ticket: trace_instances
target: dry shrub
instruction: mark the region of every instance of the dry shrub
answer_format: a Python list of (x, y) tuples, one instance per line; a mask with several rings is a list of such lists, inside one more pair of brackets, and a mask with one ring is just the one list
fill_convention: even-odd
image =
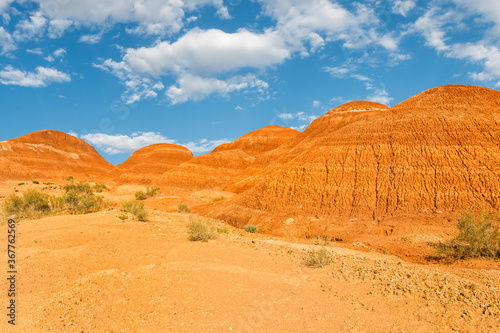
[(131, 200), (124, 203), (123, 202), (122, 209), (123, 211), (128, 212), (136, 216), (139, 221), (145, 221), (147, 216), (147, 212), (144, 207), (144, 203), (135, 200)]
[(459, 230), (459, 235), (448, 242), (438, 246), (437, 250), (440, 255), (446, 259), (453, 260), (484, 257), (485, 258), (492, 258), (496, 259), (500, 258), (500, 233), (499, 229), (500, 223), (498, 216), (494, 216), (484, 210), (477, 214), (465, 213), (460, 216), (457, 220), (457, 226)]
[(319, 249), (315, 250), (311, 250), (308, 252), (308, 256), (306, 260), (306, 264), (309, 266), (314, 267), (321, 268), (331, 263), (333, 258), (332, 257), (331, 253), (328, 251), (326, 247), (323, 246)]
[(186, 226), (188, 227), (189, 241), (199, 241), (208, 242), (208, 240), (217, 238), (216, 230), (211, 221), (205, 222), (194, 218), (190, 218), (190, 223)]

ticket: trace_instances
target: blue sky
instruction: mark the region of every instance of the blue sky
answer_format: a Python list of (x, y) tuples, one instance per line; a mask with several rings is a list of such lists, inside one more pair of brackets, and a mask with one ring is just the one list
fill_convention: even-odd
[(43, 129), (60, 130), (82, 138), (94, 146), (106, 159), (115, 164), (122, 162), (135, 150), (146, 145), (162, 142), (182, 144), (198, 155), (208, 152), (221, 143), (233, 140), (253, 130), (272, 124), (303, 130), (310, 122), (330, 109), (352, 100), (371, 100), (392, 106), (426, 89), (445, 84), (468, 84), (496, 88), (500, 87), (500, 0), (389, 0), (385, 1), (281, 0), (36, 0), (0, 0), (0, 140), (5, 140)]

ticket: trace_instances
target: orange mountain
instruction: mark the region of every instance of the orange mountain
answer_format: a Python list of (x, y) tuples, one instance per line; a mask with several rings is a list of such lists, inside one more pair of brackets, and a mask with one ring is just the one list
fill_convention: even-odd
[[(320, 223), (322, 229), (327, 230), (332, 224), (359, 219), (379, 221), (397, 216), (425, 216), (433, 213), (450, 212), (465, 209), (477, 209), (481, 207), (498, 208), (500, 188), (500, 91), (483, 88), (466, 86), (445, 86), (428, 90), (390, 108), (371, 102), (352, 102), (334, 109), (314, 121), (307, 129), (288, 144), (271, 152), (273, 163), (259, 174), (245, 181), (246, 185), (239, 187), (245, 191), (219, 207), (217, 216), (239, 225), (249, 223), (260, 224), (263, 230), (284, 230), (292, 227), (282, 222), (290, 218), (307, 217), (307, 227)], [(262, 154), (259, 159), (270, 157)]]
[(256, 157), (274, 149), (298, 135), (298, 131), (289, 128), (271, 125), (257, 130), (247, 134), (239, 138), (233, 142), (223, 144), (217, 147), (210, 153), (198, 156), (166, 172), (161, 178), (160, 184), (186, 188), (198, 188), (224, 187), (236, 181), (237, 178), (242, 176), (244, 171), (254, 162)]
[(28, 134), (18, 138), (0, 142), (0, 164), (2, 168), (0, 175), (0, 180), (17, 179), (21, 180), (38, 179), (58, 179), (70, 176), (80, 179), (98, 181), (113, 166), (101, 157), (94, 148), (82, 140), (62, 132), (50, 130), (43, 130)]
[(120, 183), (134, 183), (145, 184), (154, 183), (159, 176), (176, 166), (192, 159), (193, 155), (189, 149), (179, 145), (164, 143), (150, 145), (136, 151), (124, 162), (116, 167), (108, 177)]

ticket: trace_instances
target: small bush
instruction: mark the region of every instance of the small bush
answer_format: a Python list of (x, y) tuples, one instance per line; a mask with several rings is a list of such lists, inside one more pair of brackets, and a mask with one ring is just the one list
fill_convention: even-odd
[(189, 213), (191, 212), (189, 208), (186, 204), (180, 204), (179, 203), (178, 208), (179, 213)]
[(49, 196), (49, 200), (48, 202), (50, 209), (51, 212), (56, 213), (63, 211), (65, 207), (65, 205), (63, 197)]
[(93, 188), (94, 191), (98, 193), (100, 193), (104, 191), (105, 190), (107, 190), (107, 186), (103, 184), (95, 184)]
[(70, 177), (67, 177), (64, 179), (72, 183), (74, 182), (74, 177), (72, 176), (68, 176)]
[(21, 186), (25, 184), (24, 182), (20, 182), (22, 183), (18, 183), (18, 186)]
[(217, 197), (213, 199), (213, 202), (223, 201), (225, 198), (224, 196), (219, 196), (221, 197)]
[(138, 200), (143, 200), (147, 199), (147, 196), (145, 192), (141, 191), (137, 191), (136, 193), (135, 191), (135, 199)]
[(122, 209), (123, 211), (128, 212), (136, 216), (139, 221), (145, 221), (147, 216), (147, 212), (144, 207), (144, 203), (135, 200), (131, 200), (131, 201), (126, 202), (122, 205)]
[(81, 193), (86, 193), (91, 195), (93, 194), (93, 190), (91, 185), (88, 183), (79, 182), (75, 184), (74, 183), (67, 185), (66, 185), (63, 187), (64, 189), (67, 193), (71, 191), (73, 191), (80, 194)]
[(32, 181), (33, 184), (39, 184), (39, 181), (33, 180), (35, 181)]
[(42, 184), (47, 185), (52, 185), (55, 183), (49, 182), (45, 182)]
[(147, 197), (152, 197), (160, 194), (161, 192), (161, 191), (160, 187), (156, 185), (152, 185), (151, 188), (149, 187), (146, 188), (146, 193)]
[(119, 215), (118, 218), (122, 220), (124, 220), (128, 219), (128, 216), (126, 215)]
[(474, 215), (470, 213), (462, 214), (457, 221), (457, 226), (459, 230), (459, 235), (447, 243), (438, 246), (437, 250), (440, 255), (449, 260), (485, 257), (483, 258), (500, 258), (500, 219), (484, 211)]
[(150, 197), (156, 196), (157, 195), (161, 193), (161, 188), (155, 185), (152, 185), (152, 187), (146, 187), (146, 192), (142, 191), (139, 191), (135, 192), (135, 196), (136, 200), (144, 200)]
[(50, 212), (49, 200), (49, 196), (45, 193), (38, 191), (39, 190), (30, 189), (24, 193), (22, 197), (20, 197), (14, 194), (10, 195), (5, 201), (3, 205), (3, 211), (8, 215), (14, 215), (20, 218), (30, 218), (28, 219), (38, 218)]
[(333, 258), (329, 251), (323, 246), (318, 250), (310, 250), (308, 253), (308, 257), (306, 261), (306, 265), (313, 267), (321, 267), (321, 268), (331, 263)]
[(326, 237), (314, 237), (312, 240), (314, 245), (322, 245), (326, 246), (330, 243), (331, 239), (332, 238)]
[(220, 233), (228, 234), (229, 232), (229, 230), (225, 227), (221, 228), (217, 228), (217, 232)]
[(189, 241), (200, 241), (207, 242), (211, 239), (215, 239), (216, 237), (215, 231), (212, 223), (208, 222), (203, 222), (197, 219), (190, 219), (190, 224), (189, 222), (188, 227)]
[(249, 224), (251, 225), (246, 225), (244, 228), (245, 231), (251, 233), (257, 233), (258, 231), (258, 227), (254, 225), (253, 225)]

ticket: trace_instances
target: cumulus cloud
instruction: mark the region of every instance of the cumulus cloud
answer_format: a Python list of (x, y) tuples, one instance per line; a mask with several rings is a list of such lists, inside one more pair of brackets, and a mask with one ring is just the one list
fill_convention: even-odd
[(14, 0), (0, 0), (0, 13), (2, 13), (13, 1)]
[(190, 100), (200, 100), (212, 94), (226, 95), (230, 92), (251, 89), (261, 93), (269, 87), (267, 83), (259, 79), (254, 74), (232, 76), (224, 79), (217, 78), (217, 75), (245, 68), (260, 69), (280, 63), (290, 56), (284, 42), (276, 32), (269, 30), (261, 34), (254, 33), (247, 30), (241, 29), (234, 33), (226, 33), (217, 29), (205, 30), (195, 29), (190, 31), (173, 43), (161, 42), (154, 46), (126, 50), (120, 63), (108, 58), (95, 66), (109, 71), (125, 82), (127, 86), (131, 85), (145, 89), (127, 90), (124, 98), (131, 102), (130, 96), (143, 97), (145, 91), (151, 91), (151, 84), (142, 86), (135, 83), (147, 81), (161, 83), (161, 76), (174, 76), (177, 80), (177, 85), (170, 86), (166, 93), (173, 103), (180, 103)]
[(214, 78), (205, 78), (189, 74), (183, 74), (178, 81), (178, 86), (172, 86), (167, 90), (166, 94), (171, 100), (173, 104), (182, 103), (188, 100), (198, 101), (212, 94), (217, 94), (224, 96), (232, 92), (237, 91), (253, 89), (263, 93), (268, 87), (267, 83), (258, 79), (253, 75), (231, 77), (231, 78), (225, 81)]
[(313, 106), (314, 107), (319, 107), (321, 104), (321, 102), (316, 100), (315, 101), (314, 100), (312, 104)]
[(218, 17), (229, 18), (227, 10), (223, 3), (223, 0), (122, 0), (118, 1), (114, 0), (92, 0), (66, 1), (58, 2), (56, 7), (53, 0), (37, 0), (40, 4), (40, 11), (47, 17), (53, 20), (70, 20), (79, 24), (89, 26), (122, 23), (128, 23), (137, 24), (136, 28), (132, 29), (135, 33), (154, 34), (176, 33), (183, 27), (186, 13), (196, 11), (203, 7), (211, 7), (216, 9)]
[(52, 68), (48, 68), (40, 66), (36, 68), (36, 72), (28, 72), (13, 68), (12, 66), (7, 66), (2, 70), (0, 72), (0, 83), (6, 85), (15, 85), (25, 87), (45, 87), (52, 83), (57, 83), (70, 82), (71, 80), (69, 75)]
[[(294, 129), (300, 131), (304, 130), (310, 123), (319, 117), (318, 115), (309, 115), (304, 112), (290, 113), (287, 112), (277, 113), (277, 117), (283, 121), (286, 126), (289, 126)], [(290, 126), (291, 123), (300, 123), (296, 126)]]
[(395, 0), (393, 3), (392, 11), (394, 14), (398, 14), (403, 16), (406, 17), (411, 10), (416, 7), (416, 4), (414, 0)]
[(0, 27), (0, 46), (1, 50), (0, 55), (3, 55), (7, 53), (16, 49), (16, 46), (14, 41), (13, 38), (10, 33), (5, 30), (4, 27)]
[(381, 87), (375, 87), (371, 84), (367, 83), (366, 87), (368, 91), (372, 91), (372, 93), (367, 96), (367, 100), (379, 103), (386, 105), (389, 105), (393, 98), (389, 96), (388, 92), (387, 92), (383, 86)]
[(86, 35), (82, 35), (79, 39), (79, 42), (88, 44), (93, 45), (91, 44), (96, 44), (100, 42), (102, 38), (102, 34), (100, 33), (96, 34)]
[(227, 139), (212, 140), (202, 139), (195, 142), (179, 143), (177, 140), (169, 139), (161, 134), (153, 132), (137, 132), (130, 135), (125, 135), (121, 134), (111, 135), (102, 133), (98, 133), (79, 135), (71, 131), (69, 134), (79, 137), (107, 154), (111, 155), (123, 153), (131, 153), (146, 146), (159, 143), (167, 143), (176, 144), (184, 146), (194, 153), (197, 154), (209, 152), (219, 145), (231, 141)]
[(22, 20), (16, 25), (16, 29), (13, 34), (14, 39), (19, 41), (26, 40), (41, 38), (45, 33), (48, 21), (42, 14), (40, 11), (29, 17), (29, 19)]

